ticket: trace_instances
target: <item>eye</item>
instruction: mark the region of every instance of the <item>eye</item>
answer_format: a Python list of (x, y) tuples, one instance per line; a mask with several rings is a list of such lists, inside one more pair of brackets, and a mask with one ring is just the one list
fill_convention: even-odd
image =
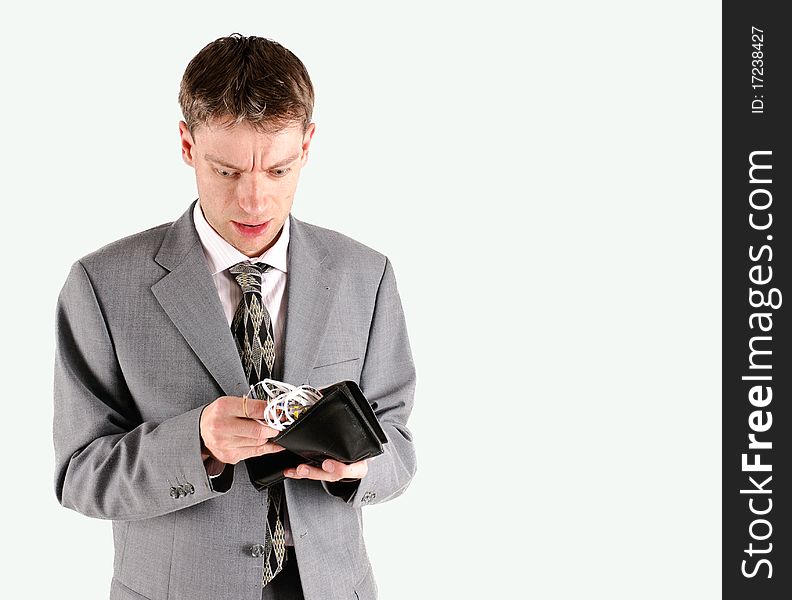
[(235, 176), (237, 174), (233, 171), (232, 171), (225, 169), (215, 169), (215, 170), (218, 174), (219, 175), (224, 178), (231, 178)]
[(278, 169), (273, 169), (271, 172), (272, 175), (277, 178), (283, 177), (289, 173), (291, 169), (292, 168), (280, 168)]

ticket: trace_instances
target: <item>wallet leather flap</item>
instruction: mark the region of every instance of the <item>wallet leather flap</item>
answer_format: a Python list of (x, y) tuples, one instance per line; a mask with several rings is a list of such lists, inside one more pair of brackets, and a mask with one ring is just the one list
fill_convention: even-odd
[(345, 392), (351, 395), (366, 421), (380, 442), (384, 444), (388, 441), (371, 406), (365, 397), (357, 384), (353, 381), (345, 381), (335, 385), (342, 385)]
[(327, 457), (347, 464), (382, 454), (382, 445), (387, 439), (371, 407), (357, 384), (352, 381), (343, 381), (319, 390), (323, 396), (291, 425), (271, 440), (287, 449), (281, 452), (245, 460), (251, 481), (258, 490), (283, 479), (282, 470), (305, 462), (319, 466)]

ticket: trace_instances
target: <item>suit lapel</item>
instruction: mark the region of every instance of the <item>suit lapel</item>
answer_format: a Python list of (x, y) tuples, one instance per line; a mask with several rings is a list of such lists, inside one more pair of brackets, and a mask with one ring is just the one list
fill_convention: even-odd
[[(248, 386), (236, 346), (205, 259), (202, 246), (192, 220), (193, 204), (168, 230), (155, 260), (170, 272), (150, 288), (155, 297), (193, 351), (227, 395), (240, 396), (247, 391)], [(335, 294), (336, 278), (332, 269), (334, 262), (327, 250), (302, 222), (290, 216), (290, 237), (287, 260), (287, 301), (283, 371), (279, 374), (284, 381), (297, 385), (304, 384), (316, 360), (324, 335)]]
[(335, 297), (335, 286), (337, 279), (333, 272), (333, 259), (327, 250), (302, 222), (290, 216), (290, 238), (288, 251), (287, 296), (283, 380), (294, 385), (302, 385), (307, 381), (308, 375), (315, 363), (327, 326), (328, 317)]
[(172, 224), (155, 259), (157, 263), (171, 271), (151, 288), (154, 295), (183, 337), (226, 395), (241, 396), (248, 387), (237, 349), (204, 256), (203, 250), (192, 220), (193, 203), (184, 215)]

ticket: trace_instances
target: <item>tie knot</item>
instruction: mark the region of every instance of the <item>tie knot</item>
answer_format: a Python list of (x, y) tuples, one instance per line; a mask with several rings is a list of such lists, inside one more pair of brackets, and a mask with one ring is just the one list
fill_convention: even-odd
[(235, 279), (242, 289), (243, 293), (253, 292), (254, 293), (261, 293), (262, 284), (261, 275), (272, 269), (271, 266), (265, 263), (252, 263), (243, 261), (229, 268), (229, 272), (234, 275)]

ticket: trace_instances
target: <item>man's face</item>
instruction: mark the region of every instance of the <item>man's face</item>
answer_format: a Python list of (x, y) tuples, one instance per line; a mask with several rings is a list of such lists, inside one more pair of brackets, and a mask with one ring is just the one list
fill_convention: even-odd
[(183, 120), (180, 124), (182, 155), (185, 162), (195, 169), (200, 204), (207, 221), (218, 234), (248, 257), (258, 256), (274, 244), (290, 211), (300, 172), (306, 161), (315, 126), (311, 124), (304, 134), (300, 124), (295, 124), (278, 133), (270, 134), (258, 132), (249, 124), (244, 122), (229, 128), (222, 127), (217, 123), (197, 127), (192, 136)]

